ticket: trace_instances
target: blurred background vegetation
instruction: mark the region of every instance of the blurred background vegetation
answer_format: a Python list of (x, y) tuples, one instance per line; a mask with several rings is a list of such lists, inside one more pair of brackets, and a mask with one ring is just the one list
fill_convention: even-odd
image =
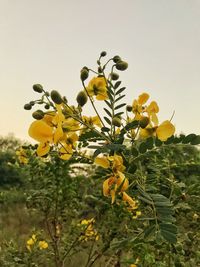
[[(174, 245), (170, 245), (166, 244), (161, 246), (150, 238), (142, 244), (137, 244), (133, 245), (133, 250), (145, 261), (137, 266), (173, 266), (177, 267), (181, 266), (192, 267), (200, 266), (200, 179), (200, 150), (194, 146), (181, 144), (181, 145), (160, 148), (159, 151), (152, 151), (141, 159), (136, 175), (140, 175), (148, 179), (149, 190), (154, 190), (154, 188), (160, 186), (156, 190), (170, 199), (175, 206), (175, 214), (178, 227), (178, 242)], [(17, 251), (21, 251), (25, 248), (26, 240), (35, 229), (43, 228), (43, 222), (41, 217), (37, 210), (26, 206), (31, 202), (26, 200), (36, 187), (37, 189), (37, 180), (33, 180), (33, 174), (29, 165), (25, 166), (21, 166), (17, 160), (16, 151), (22, 144), (22, 141), (17, 139), (13, 136), (0, 137), (0, 266), (4, 267), (9, 266), (22, 266), (18, 261)], [(89, 213), (90, 209), (85, 209), (86, 203), (89, 208), (93, 208), (93, 204), (90, 199), (81, 198), (81, 194), (85, 194), (87, 183), (85, 183), (84, 168), (76, 166), (69, 171), (69, 167), (65, 162), (65, 173), (60, 173), (61, 177), (67, 174), (68, 180), (76, 176), (81, 185), (80, 192), (77, 192), (77, 203), (72, 204), (78, 209), (79, 204), (83, 212)], [(101, 192), (101, 187), (95, 186), (88, 189), (86, 193), (90, 195), (96, 194), (95, 191)], [(68, 266), (81, 266), (83, 254), (73, 264)], [(44, 169), (40, 176), (47, 175)], [(98, 266), (105, 266), (105, 263), (100, 262)], [(127, 263), (122, 262), (122, 266), (128, 266)], [(50, 263), (41, 265), (51, 267)], [(92, 174), (92, 169), (85, 170)], [(117, 266), (111, 264), (106, 266)], [(169, 252), (171, 256), (168, 258)]]

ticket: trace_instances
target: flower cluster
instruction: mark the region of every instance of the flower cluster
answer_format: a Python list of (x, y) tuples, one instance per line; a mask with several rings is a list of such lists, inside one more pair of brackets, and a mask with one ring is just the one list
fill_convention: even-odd
[(146, 138), (152, 136), (156, 136), (159, 140), (164, 141), (165, 141), (175, 133), (175, 128), (173, 124), (168, 120), (164, 121), (160, 125), (158, 120), (157, 113), (159, 112), (159, 108), (157, 103), (155, 101), (151, 101), (149, 105), (146, 105), (147, 102), (150, 96), (146, 93), (142, 93), (144, 94), (139, 95), (138, 99), (134, 100), (132, 105), (129, 110), (133, 112), (134, 116), (133, 120), (137, 120), (140, 124), (140, 128), (139, 135), (142, 138)]
[[(33, 113), (34, 120), (29, 129), (29, 135), (38, 142), (37, 153), (40, 156), (45, 156), (53, 151), (57, 153), (61, 159), (66, 160), (81, 155), (81, 148), (91, 144), (91, 142), (98, 142), (99, 147), (109, 145), (122, 145), (124, 141), (129, 141), (132, 145), (136, 139), (141, 140), (150, 136), (165, 141), (174, 134), (175, 128), (169, 119), (160, 124), (157, 115), (159, 111), (158, 105), (154, 100), (148, 104), (149, 96), (147, 93), (142, 93), (138, 98), (134, 100), (132, 106), (125, 103), (119, 104), (125, 95), (122, 94), (126, 87), (119, 88), (121, 81), (114, 82), (119, 79), (119, 75), (113, 70), (124, 71), (129, 65), (118, 56), (111, 58), (102, 66), (101, 59), (107, 54), (102, 52), (98, 61), (98, 71), (94, 71), (85, 67), (81, 71), (80, 77), (82, 82), (83, 89), (77, 94), (77, 106), (69, 105), (66, 97), (62, 97), (56, 90), (49, 92), (45, 91), (41, 85), (37, 84), (33, 86), (34, 92), (43, 93), (41, 100), (32, 101), (23, 107), (29, 111), (35, 104), (43, 104), (47, 111), (37, 110)], [(90, 160), (105, 169), (109, 169), (110, 173), (103, 182), (103, 194), (107, 197), (111, 197), (111, 203), (115, 202), (116, 195), (120, 195), (125, 203), (130, 207), (128, 209), (133, 211), (137, 209), (137, 201), (127, 194), (129, 182), (124, 173), (127, 166), (124, 162), (123, 153), (110, 150), (110, 151), (95, 153), (91, 156)], [(100, 115), (95, 105), (95, 101), (104, 101), (106, 108), (103, 109), (109, 117)], [(94, 110), (95, 116), (86, 116), (83, 112), (83, 107), (89, 101)], [(114, 62), (110, 73), (106, 75), (105, 70), (109, 62)], [(97, 74), (91, 78), (86, 86), (85, 81), (89, 76), (90, 71)], [(126, 112), (118, 110), (126, 106)], [(137, 211), (134, 216), (139, 216), (141, 212)], [(84, 136), (88, 133), (88, 137)]]
[(28, 157), (26, 151), (21, 147), (20, 149), (16, 151), (16, 154), (20, 163), (23, 164), (27, 164), (28, 162)]
[(81, 220), (80, 224), (77, 225), (81, 227), (82, 227), (83, 231), (83, 232), (80, 237), (79, 240), (80, 241), (85, 241), (94, 240), (98, 241), (99, 239), (99, 235), (98, 233), (94, 228), (95, 219), (93, 218), (89, 219), (85, 219)]
[(27, 249), (31, 252), (34, 247), (36, 247), (40, 249), (40, 250), (47, 249), (48, 247), (48, 243), (46, 241), (42, 240), (38, 241), (35, 234), (33, 234), (30, 239), (27, 240), (26, 245)]

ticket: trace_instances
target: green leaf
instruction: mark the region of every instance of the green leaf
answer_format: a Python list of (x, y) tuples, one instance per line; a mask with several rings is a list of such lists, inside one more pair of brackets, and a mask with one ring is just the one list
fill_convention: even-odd
[(124, 87), (120, 88), (118, 91), (117, 89), (116, 95), (117, 95), (123, 92), (126, 88), (127, 87)]
[(114, 86), (115, 90), (116, 89), (120, 86), (121, 82), (122, 81), (117, 81)]
[(111, 102), (115, 101), (114, 100), (113, 96), (112, 95), (108, 90), (107, 92), (108, 96)]
[(79, 141), (84, 141), (97, 138), (99, 139), (101, 136), (101, 139), (103, 139), (100, 134), (99, 134), (95, 131), (91, 131), (93, 130), (86, 132), (80, 135), (82, 136), (79, 137)]
[(127, 103), (123, 103), (119, 105), (114, 108), (116, 110), (125, 106), (126, 104)]
[(105, 121), (110, 125), (111, 125), (111, 121), (106, 117), (104, 117)]
[(104, 110), (107, 114), (109, 116), (112, 118), (112, 115), (105, 107)]
[(154, 141), (152, 137), (148, 137), (150, 138), (147, 138), (145, 143), (148, 149), (152, 149), (154, 144)]
[(117, 102), (126, 96), (124, 95), (123, 95), (119, 96), (119, 97), (115, 99), (115, 102)]
[(133, 121), (129, 123), (125, 126), (125, 129), (128, 131), (132, 129), (136, 129), (138, 126), (139, 122), (136, 120)]
[(132, 156), (137, 157), (139, 153), (137, 149), (134, 147), (133, 148), (132, 146), (131, 151)]
[(173, 135), (167, 139), (164, 143), (167, 144), (172, 144), (174, 141), (174, 136)]
[(120, 115), (124, 114), (124, 112), (119, 112), (114, 115), (116, 117), (122, 116)]
[(185, 136), (182, 141), (183, 144), (187, 144), (191, 142), (196, 138), (196, 134), (190, 134), (186, 136)]
[(175, 243), (177, 242), (176, 234), (169, 231), (161, 230), (160, 232), (164, 239), (170, 243), (174, 244)]
[(104, 102), (108, 105), (108, 107), (112, 109), (112, 105), (109, 101), (105, 100)]
[(158, 148), (159, 147), (164, 143), (162, 141), (157, 138), (155, 140), (155, 144)]
[(135, 163), (131, 162), (129, 165), (128, 170), (127, 169), (128, 173), (134, 174), (132, 173), (135, 173), (137, 169), (137, 165)]
[(103, 132), (109, 132), (110, 130), (110, 129), (106, 127), (102, 127), (101, 130)]
[(144, 231), (144, 237), (145, 239), (150, 237), (154, 234), (156, 230), (156, 226), (155, 225), (151, 225), (147, 227)]
[(147, 151), (148, 147), (145, 142), (144, 142), (140, 144), (139, 147), (139, 152), (143, 154), (144, 153)]
[(195, 139), (194, 138), (191, 142), (190, 141), (191, 145), (196, 145), (200, 144), (200, 135), (197, 135)]

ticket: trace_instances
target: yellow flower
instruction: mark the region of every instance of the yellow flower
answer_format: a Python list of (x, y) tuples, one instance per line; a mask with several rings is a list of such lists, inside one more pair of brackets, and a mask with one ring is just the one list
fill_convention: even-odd
[(95, 125), (99, 127), (103, 127), (102, 126), (101, 122), (98, 116), (91, 117), (90, 115), (90, 117), (84, 116), (82, 116), (82, 118), (83, 122), (91, 126)]
[(166, 120), (158, 126), (153, 127), (149, 124), (145, 129), (140, 129), (140, 137), (142, 138), (146, 138), (152, 136), (157, 136), (158, 139), (162, 141), (165, 141), (175, 133), (175, 128), (173, 124), (170, 121)]
[(27, 248), (30, 252), (31, 250), (31, 248), (36, 242), (37, 241), (36, 236), (34, 233), (31, 238), (27, 240), (26, 245)]
[(40, 143), (37, 148), (37, 155), (41, 157), (45, 155), (50, 151), (50, 147), (49, 143)]
[(106, 158), (108, 157), (96, 157), (94, 163), (97, 165), (107, 169), (108, 168), (110, 167), (110, 163), (108, 159)]
[(175, 129), (174, 125), (169, 121), (167, 120), (165, 121), (159, 125), (157, 129), (156, 128), (156, 132), (157, 138), (161, 140), (161, 141), (165, 141), (175, 133)]
[(103, 182), (103, 195), (106, 196), (111, 196), (111, 203), (113, 204), (115, 202), (115, 198), (117, 190), (119, 190), (119, 193), (124, 191), (128, 189), (129, 183), (127, 178), (125, 178), (124, 174), (120, 172), (118, 172), (118, 175), (114, 176), (112, 176), (107, 179)]
[(94, 77), (89, 83), (87, 88), (86, 89), (90, 97), (91, 96), (96, 96), (96, 99), (99, 100), (104, 100), (108, 99), (107, 90), (107, 86), (106, 81), (104, 77)]
[(72, 145), (66, 144), (67, 143), (63, 144), (62, 142), (62, 145), (60, 149), (59, 150), (59, 155), (60, 153), (59, 157), (64, 160), (69, 160), (71, 157), (73, 153)]
[(122, 195), (123, 201), (124, 201), (128, 203), (129, 205), (131, 210), (134, 210), (138, 208), (137, 201), (132, 198), (125, 192), (123, 192), (123, 197)]
[(80, 130), (80, 123), (76, 120), (72, 118), (68, 117), (70, 118), (65, 119), (62, 125), (62, 126), (64, 130), (64, 131), (68, 132), (72, 131), (76, 131)]
[(37, 141), (42, 143), (51, 142), (52, 142), (53, 138), (53, 128), (48, 125), (45, 121), (41, 120), (36, 120), (30, 125), (29, 130), (28, 132), (30, 137), (31, 137)]
[(23, 164), (27, 164), (28, 162), (28, 160), (27, 155), (25, 150), (21, 147), (20, 149), (16, 151), (16, 154), (18, 157), (19, 162)]
[(114, 156), (102, 157), (96, 157), (94, 163), (95, 161), (95, 164), (107, 169), (108, 168), (110, 167), (114, 173), (117, 173), (119, 171), (121, 172), (125, 170), (125, 166), (123, 164), (123, 160), (121, 156), (116, 154)]
[(135, 118), (133, 119), (138, 120), (141, 118), (141, 115), (144, 111), (143, 105), (148, 101), (149, 97), (150, 96), (146, 93), (141, 93), (143, 94), (139, 95), (138, 99), (133, 101), (132, 108), (134, 115), (135, 113)]
[(45, 241), (39, 241), (38, 245), (40, 250), (45, 249), (49, 248), (48, 247), (48, 243)]

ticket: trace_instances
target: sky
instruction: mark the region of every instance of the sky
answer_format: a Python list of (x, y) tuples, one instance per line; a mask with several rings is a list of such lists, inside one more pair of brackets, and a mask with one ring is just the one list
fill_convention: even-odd
[[(173, 121), (176, 127), (176, 133), (193, 133), (200, 134), (200, 1), (192, 0), (84, 0), (0, 0), (0, 90), (1, 94), (0, 101), (0, 135), (4, 136), (10, 133), (21, 139), (30, 141), (28, 134), (28, 128), (32, 120), (31, 112), (23, 109), (24, 104), (34, 99), (38, 99), (38, 95), (32, 89), (32, 85), (38, 83), (42, 84), (46, 90), (57, 90), (68, 98), (68, 103), (75, 104), (76, 95), (82, 88), (80, 78), (80, 69), (85, 65), (92, 68), (96, 68), (96, 61), (101, 51), (107, 51), (108, 57), (119, 55), (129, 63), (129, 68), (119, 75), (123, 85), (127, 87), (125, 100), (129, 104), (143, 92), (149, 93), (152, 100), (157, 101), (160, 108), (159, 117), (160, 122), (170, 118), (175, 110)], [(88, 105), (83, 112), (88, 115), (92, 115), (92, 108)]]

